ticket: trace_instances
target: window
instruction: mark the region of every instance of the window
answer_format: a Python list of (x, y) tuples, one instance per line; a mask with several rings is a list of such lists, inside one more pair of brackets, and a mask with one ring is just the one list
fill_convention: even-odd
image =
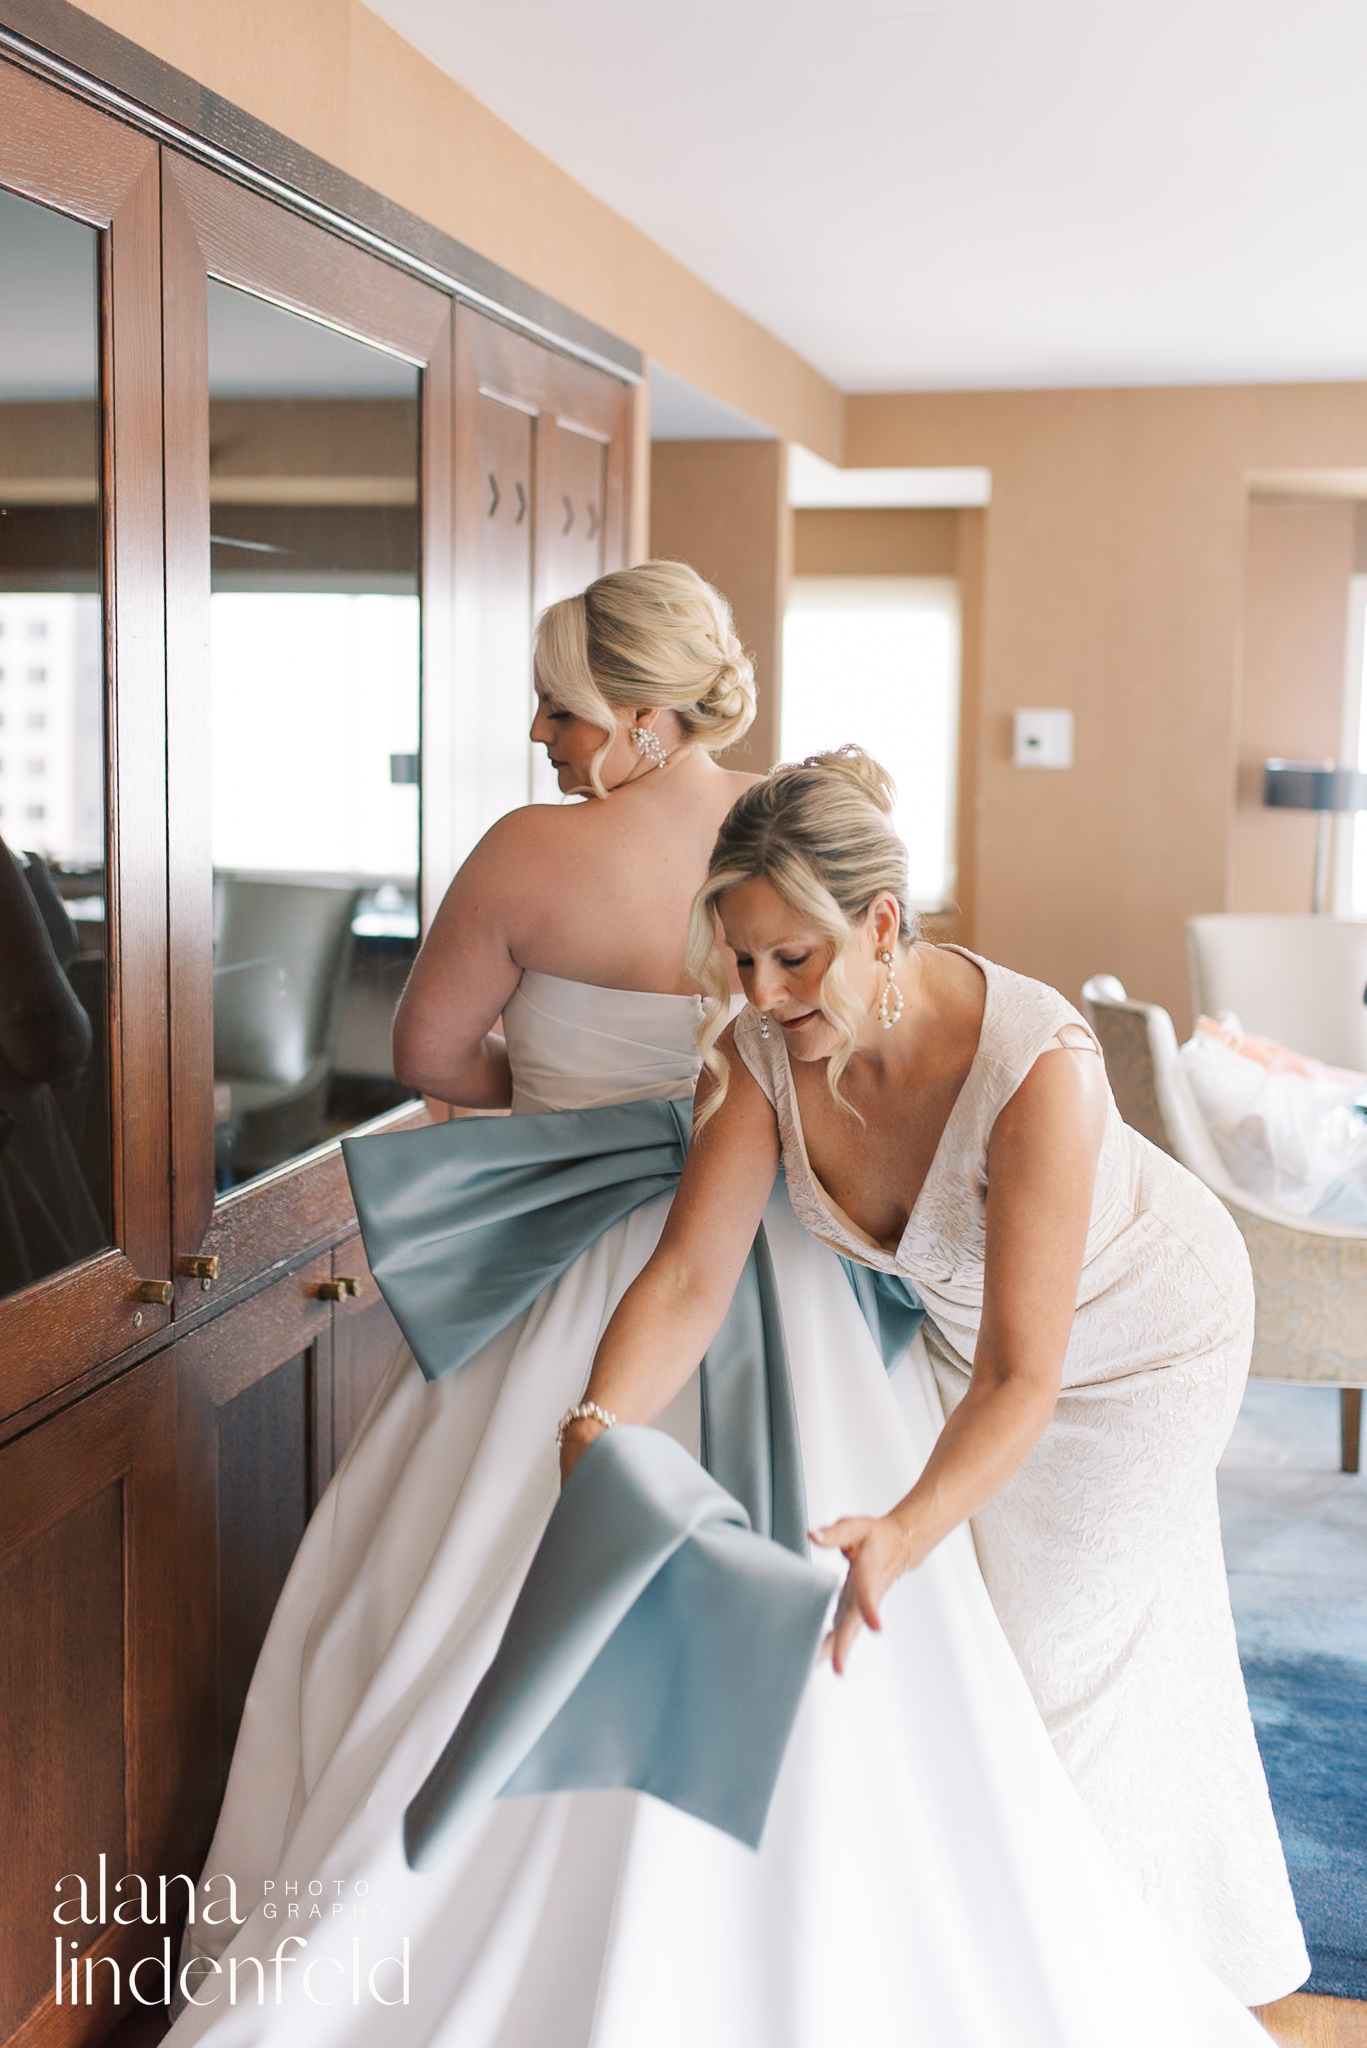
[(958, 588), (952, 579), (881, 577), (800, 577), (792, 583), (785, 625), (781, 752), (789, 760), (855, 741), (886, 766), (897, 787), (896, 826), (908, 849), (910, 896), (914, 909), (941, 910), (953, 902), (956, 885), (955, 852), (959, 666)]
[[(1356, 575), (1351, 579), (1344, 700), (1344, 721), (1340, 758), (1344, 764), (1367, 770), (1367, 601), (1367, 575)], [(1367, 813), (1340, 820), (1336, 826), (1332, 902), (1338, 914), (1367, 915)]]

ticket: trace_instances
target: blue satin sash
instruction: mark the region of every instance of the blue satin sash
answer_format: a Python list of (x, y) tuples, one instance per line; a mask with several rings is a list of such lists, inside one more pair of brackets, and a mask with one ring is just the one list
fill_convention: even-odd
[(918, 1293), (899, 1275), (863, 1265), (842, 1256), (841, 1262), (869, 1329), (880, 1349), (885, 1366), (891, 1372), (926, 1319), (926, 1309)]
[[(418, 1129), (343, 1140), (343, 1149), (370, 1269), (424, 1373), (431, 1379), (462, 1366), (523, 1311), (615, 1222), (678, 1185), (691, 1130), (691, 1100), (654, 1100), (506, 1118), (459, 1119)], [(797, 1423), (772, 1263), (761, 1225), (726, 1317), (700, 1368), (702, 1464), (746, 1509), (751, 1528), (801, 1555), (806, 1553), (806, 1505)]]
[(415, 1869), (433, 1866), (468, 1820), (494, 1796), (626, 1787), (653, 1794), (757, 1848), (791, 1728), (813, 1663), (833, 1588), (832, 1576), (751, 1531), (744, 1512), (673, 1439), (656, 1430), (622, 1426), (600, 1436), (583, 1456), (559, 1498), (494, 1658), (459, 1725), (404, 1816), (405, 1854)]

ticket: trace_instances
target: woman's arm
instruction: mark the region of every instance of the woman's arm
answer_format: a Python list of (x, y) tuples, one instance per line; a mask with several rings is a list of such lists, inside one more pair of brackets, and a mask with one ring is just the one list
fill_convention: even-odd
[(849, 1517), (818, 1533), (817, 1541), (843, 1550), (851, 1565), (835, 1619), (832, 1646), (836, 1669), (841, 1671), (862, 1622), (877, 1629), (879, 1602), (897, 1575), (918, 1565), (951, 1530), (982, 1507), (1023, 1466), (1053, 1413), (1070, 1336), (1109, 1098), (1101, 1060), (1095, 1052), (1059, 1048), (1042, 1055), (997, 1119), (990, 1139), (984, 1312), (968, 1390), (947, 1422), (920, 1477), (906, 1497), (885, 1517)]
[(504, 1041), (493, 1029), (522, 972), (511, 951), (518, 906), (556, 870), (539, 858), (543, 824), (527, 811), (513, 813), (490, 829), (453, 879), (414, 964), (395, 1018), (392, 1041), (395, 1075), (402, 1084), (446, 1102), (470, 1108), (507, 1108), (511, 1099), (511, 1078)]
[[(600, 1342), (584, 1397), (624, 1422), (649, 1422), (687, 1382), (722, 1323), (772, 1189), (780, 1156), (774, 1110), (735, 1052), (728, 1032), (719, 1042), (730, 1062), (730, 1082), (723, 1106), (694, 1139), (658, 1248), (621, 1300)], [(565, 1479), (603, 1425), (587, 1418), (567, 1428), (562, 1448), (562, 1475)], [(705, 1074), (699, 1086), (699, 1102), (705, 1101), (713, 1084)]]

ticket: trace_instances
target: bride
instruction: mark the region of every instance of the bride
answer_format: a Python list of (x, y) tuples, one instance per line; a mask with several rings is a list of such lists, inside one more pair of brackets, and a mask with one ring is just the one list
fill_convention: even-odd
[[(404, 1353), (313, 1518), (271, 1625), (250, 1694), (205, 1880), (235, 1880), (237, 1921), (191, 1925), (175, 2043), (500, 2048), (811, 2048), (932, 2043), (938, 2048), (1229, 2048), (1264, 2037), (1235, 2001), (1129, 1889), (1069, 1785), (994, 1616), (966, 1533), (950, 1537), (890, 1598), (886, 1658), (862, 1657), (841, 1681), (826, 1666), (809, 1683), (758, 1853), (668, 1805), (628, 1792), (500, 1799), (477, 1816), (434, 1871), (410, 1870), (401, 1820), (488, 1666), (557, 1494), (556, 1420), (579, 1399), (595, 1343), (661, 1234), (664, 1195), (617, 1222), (459, 1369), (427, 1381)], [(565, 810), (529, 809), (497, 825), (456, 880), (416, 968), (395, 1035), (399, 1071), (429, 1092), (478, 1107), (548, 1112), (684, 1096), (693, 1085), (700, 1006), (684, 965), (685, 916), (722, 818), (750, 783), (709, 759), (750, 723), (753, 687), (723, 604), (687, 569), (658, 563), (609, 576), (546, 616), (538, 639), (536, 727), (568, 789), (600, 799)], [(827, 1520), (851, 1499), (904, 1491), (933, 1450), (940, 1417), (919, 1341), (889, 1378), (835, 1255), (811, 1243), (777, 1195), (765, 1222), (785, 1320), (809, 1507)], [(699, 1398), (692, 1380), (656, 1421), (696, 1448)]]

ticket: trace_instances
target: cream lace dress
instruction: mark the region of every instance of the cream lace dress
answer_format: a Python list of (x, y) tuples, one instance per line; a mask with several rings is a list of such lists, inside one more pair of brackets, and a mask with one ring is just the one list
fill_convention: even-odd
[[(986, 1584), (1061, 1758), (1113, 1850), (1147, 1897), (1235, 1985), (1302, 1981), (1307, 1964), (1238, 1665), (1218, 1519), (1214, 1471), (1239, 1406), (1252, 1347), (1253, 1291), (1246, 1252), (1233, 1221), (1203, 1184), (1127, 1126), (1111, 1103), (1058, 1408), (1030, 1460), (974, 1519), (973, 1532)], [(754, 1010), (736, 1020), (736, 1048), (776, 1109), (790, 1201), (805, 1229), (849, 1259), (905, 1277), (927, 1304), (926, 1343), (947, 1413), (966, 1391), (983, 1311), (988, 1142), (997, 1116), (1042, 1053), (1062, 1043), (1096, 1043), (1077, 1012), (1053, 989), (970, 954), (988, 984), (979, 1047), (895, 1254), (868, 1239), (819, 1187), (807, 1156), (783, 1037), (762, 1038)], [(891, 1502), (850, 1500), (845, 1511), (879, 1511)]]

